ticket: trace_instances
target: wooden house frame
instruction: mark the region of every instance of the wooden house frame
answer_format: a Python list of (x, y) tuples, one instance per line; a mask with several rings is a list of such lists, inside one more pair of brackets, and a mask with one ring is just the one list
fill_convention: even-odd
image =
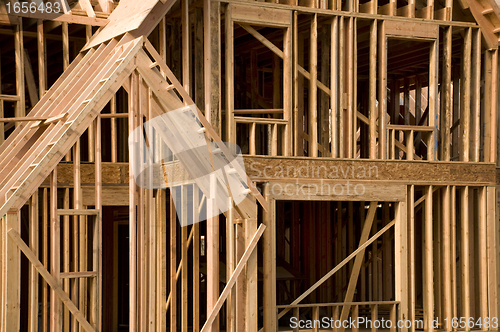
[[(37, 6), (22, 10), (29, 1), (5, 0), (0, 8), (0, 331), (251, 331), (300, 331), (293, 321), (352, 320), (362, 317), (390, 322), (389, 331), (490, 330), (498, 323), (500, 275), (498, 102), (500, 9), (495, 0), (211, 0), (31, 1)], [(191, 105), (201, 125), (197, 133), (170, 127), (187, 149), (192, 135), (200, 135), (228, 159), (231, 153), (223, 142), (236, 143), (242, 150), (245, 168), (233, 162), (231, 172), (240, 179), (246, 198), (236, 205), (228, 188), (229, 209), (218, 215), (215, 179), (208, 196), (200, 193), (188, 170), (195, 165), (215, 166), (194, 153), (185, 158), (150, 145), (164, 175), (175, 173), (175, 184), (168, 188), (140, 188), (129, 160), (145, 156), (128, 145), (129, 134), (152, 119)], [(39, 11), (45, 5), (59, 3), (66, 9), (58, 13)], [(475, 321), (463, 328), (454, 324), (455, 318)], [(207, 220), (186, 226), (187, 218)], [(345, 330), (345, 326), (330, 326), (330, 330)]]

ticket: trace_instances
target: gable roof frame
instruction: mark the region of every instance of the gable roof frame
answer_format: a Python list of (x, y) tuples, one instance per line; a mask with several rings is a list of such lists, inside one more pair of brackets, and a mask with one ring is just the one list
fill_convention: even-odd
[[(90, 49), (80, 55), (28, 115), (27, 120), (31, 117), (33, 121), (24, 122), (11, 134), (0, 148), (0, 215), (4, 215), (11, 209), (19, 209), (37, 189), (81, 136), (121, 86), (123, 86), (134, 71), (138, 72), (150, 88), (157, 102), (154, 109), (157, 116), (183, 105), (194, 105), (193, 101), (154, 48), (145, 37), (134, 38), (127, 32), (121, 39), (115, 38), (106, 43)], [(256, 219), (255, 198), (267, 210), (267, 202), (256, 188), (241, 166), (234, 160), (231, 164), (251, 195), (236, 207), (238, 214), (245, 219)], [(205, 130), (206, 139), (213, 141), (226, 156), (231, 156), (230, 152), (200, 110), (196, 107), (197, 116)], [(170, 82), (168, 83), (157, 67), (161, 67)], [(186, 168), (196, 159), (183, 162)]]

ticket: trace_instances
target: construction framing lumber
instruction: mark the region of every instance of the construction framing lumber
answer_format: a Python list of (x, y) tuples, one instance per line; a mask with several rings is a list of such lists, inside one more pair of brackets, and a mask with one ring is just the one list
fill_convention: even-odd
[[(0, 4), (0, 218), (0, 330), (12, 332), (151, 331), (300, 331), (293, 321), (355, 320), (362, 317), (394, 323), (387, 331), (454, 331), (454, 317), (465, 317), (467, 330), (487, 330), (483, 320), (498, 316), (500, 275), (498, 214), (500, 181), (498, 141), (498, 45), (500, 38), (500, 7), (494, 0), (421, 1), (262, 0), (133, 0), (61, 1), (63, 13), (50, 12), (47, 2), (10, 0)], [(424, 322), (422, 326), (395, 326), (398, 321)], [(353, 332), (381, 330), (368, 325), (352, 328)], [(324, 327), (309, 325), (305, 329), (318, 332)]]
[(255, 248), (266, 227), (265, 225), (261, 224), (252, 238), (243, 255), (237, 265), (233, 273), (227, 283), (226, 286), (217, 301), (217, 302), (211, 311), (204, 326), (200, 331), (203, 332), (211, 328), (214, 321), (219, 311), (227, 297), (229, 292), (236, 282), (236, 280), (243, 269), (245, 265), (249, 259)]

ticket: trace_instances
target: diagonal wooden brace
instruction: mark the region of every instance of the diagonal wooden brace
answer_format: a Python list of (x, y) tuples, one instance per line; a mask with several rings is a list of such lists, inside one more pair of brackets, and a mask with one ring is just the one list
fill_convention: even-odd
[[(365, 242), (334, 268), (313, 285), (305, 292), (294, 301), (290, 304), (294, 305), (298, 304), (324, 282), (338, 271), (352, 259), (355, 257), (369, 245), (375, 241), (379, 237), (395, 224), (395, 219), (394, 219), (373, 236), (369, 240)], [(284, 316), (290, 309), (290, 307), (281, 311), (278, 315), (278, 319)]]
[[(364, 254), (365, 250), (363, 249), (356, 257), (354, 263), (351, 273), (347, 290), (344, 302), (347, 303), (352, 301), (357, 283), (360, 271), (364, 258)], [(364, 243), (368, 240), (372, 226), (374, 220), (378, 202), (371, 202), (369, 207), (368, 214), (365, 220), (362, 232), (360, 239), (360, 244)], [(341, 321), (345, 320), (350, 310), (351, 305), (346, 305), (342, 307), (341, 317)], [(340, 331), (343, 332), (346, 328), (341, 327)]]
[[(267, 47), (279, 57), (282, 59), (285, 57), (284, 52), (276, 46), (270, 41), (256, 30), (248, 24), (238, 23), (238, 24), (253, 36)], [(331, 96), (331, 89), (324, 84), (318, 80), (316, 80), (318, 88), (319, 88), (327, 94)], [(300, 65), (298, 65), (298, 72), (303, 75), (307, 79), (311, 79), (311, 74)]]
[(74, 315), (76, 319), (81, 325), (85, 331), (90, 332), (95, 332), (95, 330), (86, 319), (82, 312), (78, 309), (63, 289), (61, 285), (43, 265), (32, 251), (25, 243), (21, 238), (18, 232), (11, 228), (7, 233), (29, 260), (33, 265), (33, 266), (40, 274), (50, 286), (63, 303), (67, 306), (68, 310)]
[(266, 227), (264, 224), (261, 224), (257, 230), (251, 241), (240, 260), (224, 289), (207, 319), (206, 323), (201, 330), (201, 332), (207, 331), (211, 326), (219, 312), (229, 293), (236, 282), (245, 265), (256, 247), (256, 246)]

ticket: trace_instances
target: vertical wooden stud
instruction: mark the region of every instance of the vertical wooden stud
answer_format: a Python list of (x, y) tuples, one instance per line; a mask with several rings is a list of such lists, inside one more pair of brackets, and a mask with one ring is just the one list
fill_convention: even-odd
[(19, 249), (13, 240), (9, 238), (7, 234), (8, 230), (13, 229), (19, 232), (21, 224), (20, 211), (9, 211), (4, 217), (2, 223), (4, 239), (2, 242), (4, 245), (4, 250), (5, 256), (3, 270), (5, 271), (4, 290), (4, 302), (1, 304), (4, 306), (3, 321), (2, 325), (5, 331), (19, 331), (20, 325), (20, 290), (21, 258)]
[(376, 143), (376, 135), (377, 127), (376, 123), (377, 117), (377, 97), (376, 92), (377, 80), (377, 76), (376, 71), (377, 67), (377, 21), (373, 20), (370, 24), (370, 39), (369, 72), (369, 122), (370, 120), (369, 128), (369, 159), (376, 159), (376, 154), (377, 150)]
[(487, 187), (483, 187), (479, 189), (479, 216), (477, 228), (478, 238), (477, 246), (479, 263), (478, 265), (480, 273), (479, 272), (479, 312), (476, 310), (476, 316), (478, 312), (482, 322), (483, 322), (488, 315), (488, 273), (484, 273), (484, 271), (488, 271), (487, 243)]
[[(50, 219), (51, 226), (50, 230), (51, 238), (50, 244), (51, 258), (51, 264), (50, 272), (58, 281), (60, 278), (59, 276), (61, 271), (60, 266), (60, 221), (57, 212), (57, 168), (55, 168), (52, 173), (50, 180)], [(50, 297), (51, 319), (51, 332), (60, 332), (62, 329), (62, 305), (54, 290), (51, 288)]]
[(461, 86), (460, 109), (460, 161), (469, 161), (469, 157), (470, 137), (469, 139), (470, 131), (470, 110), (471, 76), (471, 56), (472, 34), (471, 28), (466, 28), (465, 30), (463, 52), (461, 77), (460, 88)]
[(487, 209), (486, 214), (487, 222), (486, 226), (488, 230), (487, 233), (487, 257), (488, 271), (488, 301), (489, 317), (498, 317), (498, 306), (497, 302), (498, 290), (497, 283), (498, 285), (498, 272), (497, 267), (498, 259), (496, 251), (498, 240), (498, 226), (496, 222), (497, 211), (496, 210), (496, 187), (487, 187), (486, 200), (487, 200), (486, 207)]
[[(441, 139), (440, 137), (441, 145), (441, 150), (440, 159), (444, 161), (449, 161), (451, 156), (450, 153), (450, 131), (452, 118), (451, 91), (452, 87), (451, 82), (451, 71), (452, 49), (452, 27), (448, 27), (444, 29), (443, 54), (443, 74), (442, 90), (443, 98), (441, 98), (441, 120), (440, 127)], [(416, 98), (420, 98), (420, 96), (416, 94)]]
[(451, 330), (452, 311), (451, 280), (451, 205), (451, 190), (450, 186), (447, 186), (442, 189), (442, 242), (441, 240), (442, 247), (441, 251), (442, 253), (442, 266), (443, 282), (441, 283), (442, 291), (442, 297), (443, 319), (448, 319), (448, 326), (443, 325), (443, 328), (447, 330)]
[(424, 324), (424, 331), (432, 332), (433, 328), (432, 324), (428, 324), (434, 319), (434, 296), (433, 273), (433, 209), (432, 211), (433, 203), (433, 186), (428, 186), (426, 190), (425, 207), (424, 230), (423, 264), (424, 266), (423, 284)]
[(470, 135), (470, 143), (471, 147), (470, 151), (471, 155), (471, 161), (478, 162), (480, 161), (480, 151), (481, 129), (480, 118), (481, 96), (481, 33), (479, 29), (473, 29), (472, 34), (471, 79), (471, 96)]
[(429, 74), (429, 87), (428, 114), (429, 127), (435, 127), (433, 132), (429, 134), (427, 153), (427, 160), (436, 160), (436, 156), (437, 134), (437, 125), (436, 120), (438, 112), (438, 77), (439, 45), (439, 41), (435, 41), (431, 43), (430, 53)]
[[(28, 328), (30, 332), (38, 332), (38, 315), (39, 307), (38, 302), (39, 289), (38, 285), (39, 275), (35, 268), (30, 263), (29, 301), (30, 305), (29, 305)], [(37, 189), (33, 195), (32, 194), (30, 205), (30, 215), (29, 230), (30, 228), (29, 242), (30, 248), (37, 258), (39, 257), (39, 202), (38, 191)]]
[(318, 139), (317, 116), (317, 60), (318, 56), (317, 52), (318, 22), (317, 13), (312, 15), (310, 29), (310, 52), (309, 57), (310, 61), (309, 68), (310, 73), (309, 86), (309, 117), (308, 121), (309, 125), (308, 131), (309, 137), (309, 157), (318, 157)]
[[(129, 259), (129, 328), (131, 332), (137, 331), (137, 243), (137, 215), (136, 198), (137, 190), (134, 175), (132, 168), (132, 162), (129, 165), (129, 251), (130, 249)], [(129, 135), (132, 134), (136, 126), (137, 120), (137, 114), (136, 110), (137, 106), (137, 86), (135, 83), (135, 76), (134, 74), (130, 76), (130, 80), (128, 119), (128, 129)], [(134, 145), (129, 146), (129, 152), (130, 156), (135, 156), (139, 152), (134, 150)]]
[[(465, 185), (460, 191), (461, 206), (460, 213), (460, 262), (461, 284), (460, 288), (461, 290), (461, 312), (463, 316), (468, 321), (470, 314), (470, 292), (469, 285), (470, 281), (469, 260), (469, 193), (469, 187)], [(466, 328), (467, 332), (469, 329), (467, 326)]]
[[(214, 216), (216, 209), (216, 182), (215, 174), (210, 175), (210, 198), (207, 198), (207, 211), (210, 215), (207, 219), (207, 238), (206, 243), (207, 253), (207, 316), (211, 311), (217, 302), (219, 295), (219, 220), (218, 215)], [(209, 330), (212, 332), (219, 332), (219, 318), (217, 317)]]
[[(400, 302), (398, 313), (398, 320), (405, 320), (408, 316), (408, 270), (409, 266), (408, 261), (408, 229), (406, 200), (396, 203), (395, 210), (396, 220), (394, 233), (395, 237), (394, 248), (395, 246), (394, 265), (394, 274), (395, 300)], [(400, 330), (405, 331), (408, 330), (406, 326)]]
[(236, 140), (235, 125), (233, 117), (234, 103), (234, 65), (233, 61), (234, 55), (234, 41), (233, 32), (234, 34), (233, 22), (231, 18), (231, 5), (229, 4), (226, 9), (225, 19), (226, 53), (225, 59), (226, 59), (226, 132), (226, 138), (227, 142), (235, 143)]
[(269, 185), (265, 183), (263, 192), (271, 210), (263, 213), (263, 222), (266, 227), (263, 237), (263, 289), (264, 330), (274, 331), (277, 329), (276, 312), (275, 308), (276, 304), (276, 265), (275, 261), (276, 253), (276, 232), (274, 216), (275, 217), (276, 202), (269, 197)]
[(95, 207), (98, 211), (98, 215), (94, 217), (94, 249), (95, 247), (93, 266), (94, 271), (97, 271), (97, 276), (94, 281), (95, 285), (95, 317), (96, 315), (95, 323), (97, 331), (101, 331), (102, 327), (102, 285), (103, 281), (102, 264), (103, 252), (102, 233), (102, 181), (102, 169), (101, 122), (101, 118), (97, 117), (95, 121), (95, 143), (96, 141), (95, 153)]
[(330, 119), (331, 127), (331, 157), (335, 159), (338, 155), (338, 124), (337, 122), (339, 109), (338, 104), (339, 104), (338, 91), (338, 22), (338, 17), (336, 16), (332, 19), (331, 28), (331, 47), (330, 51), (331, 55), (331, 61), (330, 65), (331, 71), (330, 75), (331, 83), (330, 89), (331, 93), (330, 107), (331, 111)]
[(387, 122), (386, 118), (387, 108), (387, 93), (386, 89), (387, 81), (387, 39), (385, 33), (385, 26), (383, 21), (379, 23), (379, 40), (378, 47), (379, 45), (378, 57), (379, 61), (378, 66), (378, 101), (379, 115), (378, 119), (379, 139), (378, 143), (379, 153), (379, 159), (386, 159), (386, 126)]

